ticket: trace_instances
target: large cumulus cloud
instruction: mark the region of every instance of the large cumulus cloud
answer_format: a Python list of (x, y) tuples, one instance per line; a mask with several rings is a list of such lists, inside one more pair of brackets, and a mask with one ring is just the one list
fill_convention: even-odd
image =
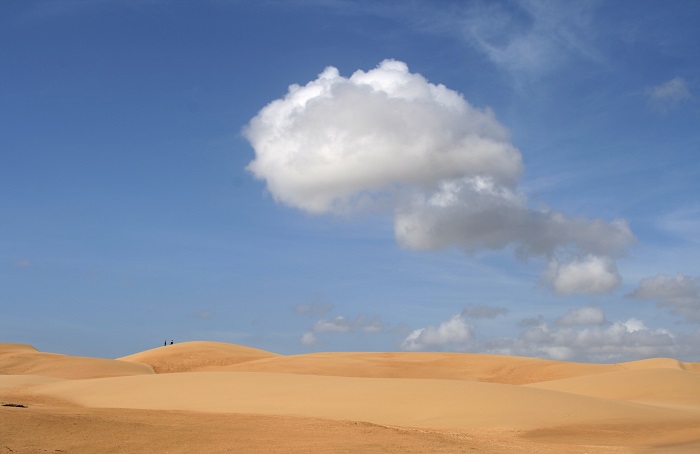
[(573, 218), (549, 209), (532, 210), (517, 185), (524, 168), (520, 151), (509, 141), (509, 133), (490, 110), (475, 108), (458, 93), (442, 85), (432, 84), (419, 74), (411, 73), (405, 63), (386, 59), (371, 71), (358, 70), (348, 78), (341, 76), (336, 68), (330, 67), (304, 86), (292, 85), (286, 95), (263, 108), (243, 130), (255, 151), (255, 158), (247, 168), (256, 178), (264, 180), (270, 193), (277, 201), (314, 214), (349, 214), (368, 209), (385, 210), (393, 216), (397, 240), (404, 246), (426, 250), (455, 247), (468, 251), (513, 247), (520, 257), (544, 256), (552, 263), (546, 276), (558, 292), (602, 293), (613, 288), (620, 282), (613, 259), (634, 239), (625, 222)]

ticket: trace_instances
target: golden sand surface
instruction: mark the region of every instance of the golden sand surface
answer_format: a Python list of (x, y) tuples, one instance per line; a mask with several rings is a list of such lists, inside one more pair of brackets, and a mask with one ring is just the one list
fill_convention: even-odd
[(663, 357), (620, 364), (584, 364), (494, 355), (446, 353), (324, 353), (284, 356), (244, 346), (213, 342), (189, 342), (161, 347), (114, 360), (68, 356), (42, 352), (23, 344), (0, 344), (0, 403), (13, 406), (0, 406), (0, 453), (68, 452), (73, 453), (296, 452), (333, 453), (349, 452), (480, 453), (700, 453), (700, 366)]

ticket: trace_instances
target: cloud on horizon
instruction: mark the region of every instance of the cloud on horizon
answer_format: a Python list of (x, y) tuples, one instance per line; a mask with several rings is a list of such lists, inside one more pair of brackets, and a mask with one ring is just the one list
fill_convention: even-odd
[(503, 307), (480, 305), (468, 305), (458, 314), (453, 315), (449, 320), (442, 322), (436, 326), (429, 326), (413, 330), (401, 343), (400, 348), (407, 351), (442, 350), (466, 350), (474, 336), (474, 327), (470, 320), (487, 319), (492, 319), (508, 313), (507, 309)]
[(430, 326), (423, 328), (416, 329), (407, 336), (401, 344), (401, 349), (411, 351), (454, 349), (464, 348), (469, 340), (473, 338), (473, 328), (461, 314), (457, 314), (447, 321), (441, 323), (437, 326)]
[(588, 325), (563, 325), (559, 322), (554, 326), (546, 322), (527, 328), (515, 338), (503, 338), (491, 340), (479, 345), (479, 351), (498, 354), (537, 357), (565, 361), (604, 362), (619, 362), (656, 357), (679, 357), (689, 352), (689, 347), (693, 345), (692, 341), (685, 339), (689, 336), (677, 335), (665, 329), (648, 329), (641, 320), (631, 318), (626, 320)]
[(368, 333), (379, 333), (383, 331), (385, 326), (384, 322), (377, 316), (370, 318), (363, 315), (359, 315), (353, 319), (342, 316), (338, 316), (331, 318), (318, 320), (310, 329), (303, 333), (298, 342), (304, 346), (312, 346), (318, 344), (318, 334), (323, 333), (339, 333), (343, 334), (359, 332)]
[(551, 323), (541, 317), (523, 320), (518, 324), (524, 329), (515, 337), (506, 337), (478, 340), (478, 327), (459, 314), (437, 325), (413, 330), (400, 344), (401, 349), (409, 351), (443, 351), (472, 352), (534, 357), (565, 361), (600, 362), (620, 362), (655, 357), (680, 357), (697, 354), (695, 346), (700, 337), (700, 330), (689, 334), (675, 333), (665, 329), (650, 329), (640, 320), (633, 318), (620, 321), (608, 321), (603, 310), (593, 306), (585, 306), (571, 310)]
[(383, 211), (393, 216), (395, 236), (400, 244), (416, 250), (434, 250), (455, 247), (468, 252), (512, 248), (520, 258), (543, 257), (551, 263), (544, 277), (558, 293), (602, 293), (614, 289), (620, 281), (614, 261), (635, 239), (624, 220), (605, 221), (596, 219), (574, 218), (553, 210), (528, 208), (526, 196), (517, 188), (523, 169), (521, 153), (510, 141), (508, 131), (490, 110), (475, 108), (460, 94), (444, 86), (430, 83), (422, 75), (410, 72), (406, 64), (395, 60), (385, 60), (368, 72), (358, 70), (348, 78), (342, 77), (336, 68), (328, 67), (317, 78), (303, 86), (293, 84), (285, 96), (267, 104), (242, 131), (257, 154), (247, 168), (255, 177), (266, 182), (267, 188), (276, 201), (313, 214), (351, 215), (369, 211)]

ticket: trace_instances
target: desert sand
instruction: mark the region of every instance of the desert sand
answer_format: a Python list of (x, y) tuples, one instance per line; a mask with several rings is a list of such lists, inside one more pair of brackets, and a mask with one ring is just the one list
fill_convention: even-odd
[(153, 349), (113, 360), (44, 353), (24, 344), (0, 344), (0, 452), (135, 453), (303, 452), (522, 453), (690, 453), (700, 452), (700, 364), (660, 358), (617, 364), (584, 364), (494, 355), (446, 353), (322, 353), (285, 356), (248, 347), (214, 342), (187, 342)]

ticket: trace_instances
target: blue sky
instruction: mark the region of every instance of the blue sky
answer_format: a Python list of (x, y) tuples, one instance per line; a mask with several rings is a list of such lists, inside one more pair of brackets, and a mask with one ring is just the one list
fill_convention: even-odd
[(700, 362), (700, 165), (696, 159), (700, 148), (700, 6), (694, 1), (545, 2), (411, 1), (212, 1), (49, 0), (0, 3), (0, 236), (0, 341), (29, 343), (42, 350), (114, 358), (161, 345), (163, 341), (211, 340), (242, 344), (286, 354), (320, 351), (461, 351), (499, 353), (567, 360), (613, 362), (661, 355)]

